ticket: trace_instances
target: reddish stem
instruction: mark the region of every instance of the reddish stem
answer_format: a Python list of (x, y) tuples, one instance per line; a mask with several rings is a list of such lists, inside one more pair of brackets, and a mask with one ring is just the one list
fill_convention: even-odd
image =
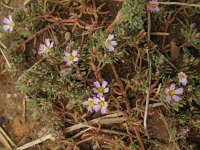
[(53, 27), (53, 26), (60, 25), (59, 23), (67, 23), (74, 22), (74, 20), (72, 19), (62, 19), (64, 20), (59, 20), (59, 21), (54, 23), (50, 25), (48, 25), (44, 28), (37, 32), (26, 40), (20, 44), (21, 46), (19, 47), (21, 47), (25, 44), (32, 40), (33, 39), (37, 36), (44, 32), (45, 31)]
[(85, 142), (92, 140), (94, 137), (92, 136), (93, 137), (89, 137), (80, 141), (75, 144), (78, 145)]
[(141, 150), (145, 150), (144, 144), (143, 143), (139, 132), (136, 126), (133, 126), (133, 129), (136, 135), (136, 137), (139, 142), (139, 144), (141, 148)]
[[(124, 96), (126, 106), (129, 113), (129, 115), (131, 115), (131, 111), (132, 113), (129, 100), (127, 97), (123, 84), (119, 76), (113, 63), (111, 63), (111, 67), (117, 81), (121, 91), (123, 98)], [(134, 131), (136, 135), (136, 137), (139, 142), (139, 144), (142, 150), (145, 150), (144, 145), (141, 138), (139, 131), (138, 131), (136, 126), (133, 126)]]
[[(164, 32), (167, 33), (168, 31), (169, 26), (174, 20), (176, 15), (182, 10), (186, 8), (187, 7), (183, 6), (179, 8), (173, 16), (173, 18), (171, 14), (170, 13), (167, 17), (167, 20), (165, 22), (165, 28)], [(162, 50), (162, 52), (165, 52), (165, 47), (166, 39), (166, 35), (163, 35)]]
[(122, 94), (125, 100), (126, 107), (129, 113), (130, 115), (132, 111), (131, 110), (129, 99), (127, 97), (123, 84), (119, 76), (113, 63), (111, 63), (111, 67), (116, 79)]
[(92, 0), (93, 6), (96, 10), (96, 0)]

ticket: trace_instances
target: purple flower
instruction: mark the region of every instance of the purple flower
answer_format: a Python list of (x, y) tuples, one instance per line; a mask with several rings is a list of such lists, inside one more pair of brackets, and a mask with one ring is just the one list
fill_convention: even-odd
[(107, 82), (105, 81), (102, 82), (102, 87), (98, 81), (96, 81), (95, 83), (94, 81), (94, 86), (95, 84), (96, 88), (93, 88), (94, 93), (97, 93), (97, 97), (102, 97), (104, 93), (108, 93), (109, 92), (109, 88), (107, 87), (105, 86), (107, 86)]
[(109, 51), (110, 52), (114, 51), (114, 47), (112, 47), (117, 45), (117, 42), (116, 41), (112, 41), (112, 40), (114, 37), (114, 35), (113, 34), (109, 34), (108, 37), (104, 43), (105, 46)]
[(186, 85), (188, 81), (187, 80), (187, 75), (185, 73), (181, 72), (179, 73), (178, 74), (179, 82), (183, 85), (185, 86)]
[(101, 110), (102, 115), (103, 114), (107, 113), (107, 108), (108, 104), (109, 103), (105, 102), (105, 98), (104, 97), (100, 97), (98, 100), (98, 98), (94, 99), (94, 103), (95, 103), (94, 109), (96, 112), (100, 110)]
[(77, 51), (75, 50), (73, 50), (71, 54), (67, 52), (65, 52), (64, 62), (65, 61), (66, 61), (66, 65), (68, 66), (72, 66), (70, 65), (74, 62), (76, 62), (80, 59), (79, 58), (75, 56), (77, 56)]
[(44, 44), (40, 44), (39, 50), (38, 53), (40, 55), (44, 53), (46, 54), (47, 53), (53, 50), (52, 49), (52, 48), (54, 44), (54, 42), (50, 42), (50, 39), (48, 38), (46, 39), (45, 40), (45, 46)]
[(94, 100), (97, 101), (96, 99), (98, 98), (94, 97), (92, 98), (88, 98), (88, 100), (82, 103), (84, 106), (88, 106), (87, 107), (88, 112), (92, 112), (93, 110), (94, 105), (95, 106)]
[(175, 89), (175, 84), (174, 83), (170, 85), (170, 88), (166, 88), (165, 91), (166, 97), (166, 101), (169, 102), (173, 100), (176, 102), (178, 102), (182, 99), (178, 96), (176, 95), (180, 95), (183, 94), (183, 88), (181, 88)]
[(158, 8), (159, 2), (156, 0), (152, 0), (148, 2), (150, 3), (147, 5), (147, 10), (153, 12), (159, 12), (160, 10), (159, 6)]
[(15, 25), (12, 19), (12, 17), (10, 14), (7, 19), (6, 16), (3, 20), (3, 21), (5, 25), (3, 27), (4, 30), (7, 31), (9, 30), (9, 32), (12, 32), (14, 25)]

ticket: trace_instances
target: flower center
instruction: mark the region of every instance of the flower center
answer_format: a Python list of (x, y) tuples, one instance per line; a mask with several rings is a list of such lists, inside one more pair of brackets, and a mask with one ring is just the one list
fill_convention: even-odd
[(179, 77), (180, 79), (184, 79), (185, 77), (185, 75), (184, 74), (180, 74)]
[(44, 49), (46, 52), (50, 52), (51, 50), (51, 48), (47, 46), (46, 45)]
[(168, 93), (169, 96), (173, 96), (175, 94), (175, 90), (170, 90)]
[(14, 22), (10, 21), (12, 22), (10, 22), (7, 24), (11, 27), (14, 27)]
[(89, 101), (88, 105), (91, 107), (95, 106), (94, 105), (94, 102), (93, 101)]
[(151, 7), (154, 9), (158, 6), (154, 3), (155, 4), (151, 4)]
[(70, 55), (69, 58), (70, 61), (73, 61), (75, 57), (72, 55)]
[(101, 100), (98, 104), (102, 107), (105, 105), (104, 101)]
[(109, 47), (111, 44), (111, 40), (107, 39), (106, 42), (106, 43)]
[(98, 89), (99, 93), (104, 93), (104, 88), (100, 87)]

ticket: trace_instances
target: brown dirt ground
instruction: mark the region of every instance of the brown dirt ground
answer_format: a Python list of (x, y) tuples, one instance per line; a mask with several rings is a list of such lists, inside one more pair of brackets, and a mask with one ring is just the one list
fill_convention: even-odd
[[(21, 146), (22, 145), (32, 141), (38, 138), (37, 132), (38, 134), (43, 127), (43, 123), (31, 117), (31, 113), (27, 110), (26, 111), (26, 117), (23, 116), (25, 108), (23, 104), (24, 95), (20, 93), (16, 90), (15, 84), (17, 80), (18, 76), (16, 73), (11, 72), (7, 71), (5, 66), (5, 62), (2, 55), (0, 53), (0, 108), (0, 118), (1, 116), (0, 124), (4, 129), (13, 141), (17, 146)], [(7, 0), (3, 1), (1, 0), (0, 3), (3, 2), (12, 7), (17, 8), (22, 6), (24, 0), (14, 0), (16, 1), (11, 0)], [(5, 8), (1, 3), (0, 5), (0, 22), (2, 22), (3, 18), (4, 17), (8, 15), (11, 11), (12, 10)], [(31, 150), (41, 149), (41, 146), (38, 145), (36, 146), (29, 149)], [(4, 148), (0, 145), (0, 150)]]

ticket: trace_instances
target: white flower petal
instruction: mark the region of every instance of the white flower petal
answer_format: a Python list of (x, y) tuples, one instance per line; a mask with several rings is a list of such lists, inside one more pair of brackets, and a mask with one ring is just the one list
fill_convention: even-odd
[(95, 81), (94, 84), (98, 89), (100, 87), (100, 83), (97, 81)]
[(73, 61), (76, 62), (80, 59), (76, 57), (75, 57)]
[(43, 50), (39, 50), (38, 53), (40, 56), (43, 52), (44, 53), (46, 52)]
[(97, 104), (98, 104), (98, 103), (100, 100), (98, 98), (94, 97), (93, 100), (94, 103)]
[(166, 88), (165, 90), (165, 94), (168, 94), (169, 90), (169, 88)]
[(102, 87), (105, 88), (108, 82), (104, 81), (102, 83)]
[(53, 47), (54, 43), (55, 42), (51, 42), (50, 47), (51, 49)]
[(75, 50), (72, 51), (72, 56), (76, 56), (77, 55), (77, 51)]
[(105, 98), (103, 96), (99, 98), (100, 100), (105, 101)]
[(9, 29), (11, 33), (13, 31), (13, 27), (11, 27)]
[(102, 93), (98, 93), (97, 96), (98, 97), (102, 97), (104, 95)]
[(10, 22), (10, 20), (9, 19), (5, 17), (3, 20), (3, 21), (5, 24), (9, 24)]
[(9, 20), (12, 21), (13, 21), (12, 18), (11, 14), (10, 16), (9, 14)]
[(173, 83), (170, 85), (170, 90), (174, 90), (176, 85)]
[(105, 102), (105, 106), (103, 107), (107, 107), (108, 106), (108, 102)]
[(98, 105), (96, 105), (93, 107), (96, 112), (100, 110), (102, 108)]
[(46, 46), (50, 47), (51, 46), (50, 41), (50, 39), (48, 38), (44, 40), (46, 41), (45, 42)]
[(68, 57), (65, 56), (63, 60), (66, 61), (68, 61)]
[(155, 11), (158, 12), (160, 11), (160, 8), (158, 7), (156, 7)]
[(3, 28), (6, 32), (7, 31), (10, 29), (10, 26), (8, 25), (4, 25)]
[(65, 52), (65, 56), (67, 56), (67, 57), (71, 55), (67, 52)]
[(171, 99), (172, 99), (171, 96), (167, 95), (166, 97), (166, 101), (170, 103)]
[(71, 66), (72, 62), (68, 60), (67, 61), (66, 65), (69, 66)]
[(114, 36), (113, 34), (109, 34), (108, 37), (109, 40), (111, 40), (115, 37)]
[(179, 102), (181, 99), (179, 96), (175, 95), (173, 95), (172, 98), (177, 102)]
[(88, 101), (85, 101), (81, 104), (85, 105), (88, 105)]
[(181, 84), (185, 86), (187, 83), (188, 82), (186, 78), (185, 78), (180, 81), (178, 82), (183, 83)]
[(107, 46), (107, 48), (109, 51), (110, 52), (114, 51), (114, 47), (112, 46)]
[(88, 112), (92, 112), (93, 108), (89, 106), (87, 108)]
[(116, 46), (118, 43), (115, 41), (111, 41), (111, 45)]
[(102, 114), (106, 114), (107, 113), (107, 109), (108, 108), (105, 107), (101, 108), (101, 112)]
[(183, 94), (183, 88), (179, 88), (175, 90), (175, 94)]
[(97, 88), (93, 88), (93, 92), (96, 93), (98, 93), (98, 89)]
[(105, 88), (104, 91), (104, 93), (108, 93), (109, 92), (109, 88)]

